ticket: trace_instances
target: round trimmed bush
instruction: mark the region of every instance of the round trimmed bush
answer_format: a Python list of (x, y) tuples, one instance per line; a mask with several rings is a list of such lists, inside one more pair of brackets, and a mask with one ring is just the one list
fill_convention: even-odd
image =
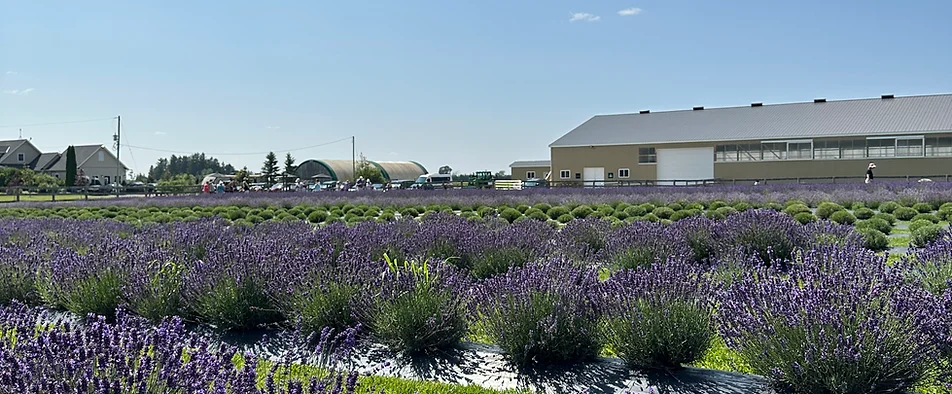
[(855, 210), (854, 212), (855, 218), (863, 220), (872, 218), (875, 213), (873, 210), (868, 208), (863, 207)]
[(906, 221), (913, 219), (919, 212), (912, 208), (908, 207), (899, 207), (893, 211), (894, 216), (899, 220)]
[(675, 212), (672, 208), (666, 207), (658, 207), (652, 211), (652, 214), (661, 219), (669, 219)]
[(913, 220), (909, 225), (908, 229), (910, 233), (911, 233), (918, 229), (922, 227), (929, 226), (935, 224), (931, 221), (927, 220)]
[(585, 205), (580, 205), (572, 210), (571, 213), (575, 218), (583, 219), (591, 215), (594, 211), (589, 206)]
[(500, 212), (499, 217), (509, 222), (509, 223), (513, 223), (517, 219), (524, 216), (518, 209), (511, 208), (507, 208)]
[(708, 205), (708, 209), (711, 210), (715, 210), (722, 207), (728, 206), (729, 205), (725, 202), (720, 200), (716, 200), (712, 202)]
[(810, 208), (804, 204), (791, 204), (786, 207), (783, 212), (791, 216), (795, 216), (800, 213), (812, 213)]
[(844, 210), (840, 210), (842, 211), (837, 211), (832, 213), (829, 218), (832, 221), (836, 223), (841, 224), (851, 225), (856, 222), (856, 217), (848, 211)]
[(667, 207), (675, 211), (678, 211), (684, 209), (684, 208), (683, 204), (676, 202), (671, 203), (667, 204)]
[(916, 221), (923, 220), (928, 221), (934, 224), (940, 223), (940, 219), (935, 215), (930, 213), (921, 213), (916, 215), (910, 220), (914, 222)]
[(892, 225), (884, 219), (878, 218), (872, 218), (866, 220), (858, 221), (855, 225), (856, 228), (859, 229), (867, 228), (874, 229), (885, 234), (890, 233), (892, 229)]
[(879, 252), (880, 251), (884, 251), (889, 249), (889, 244), (888, 237), (884, 233), (873, 228), (869, 227), (870, 228), (858, 228), (857, 231), (862, 235), (864, 242), (864, 247), (871, 250)]
[(932, 224), (920, 227), (913, 231), (910, 243), (912, 246), (919, 247), (923, 247), (932, 242), (937, 240), (941, 237), (943, 229), (937, 225)]
[(528, 217), (535, 220), (545, 221), (549, 220), (549, 216), (541, 210), (537, 210), (535, 211), (530, 213), (526, 216)]
[(685, 210), (680, 210), (671, 215), (670, 220), (674, 221), (678, 221), (682, 219), (699, 215), (700, 213), (699, 211), (691, 209), (683, 209)]
[(754, 208), (751, 204), (743, 201), (732, 204), (732, 206), (736, 211), (741, 212)]
[(624, 212), (630, 217), (639, 217), (644, 215), (648, 213), (644, 207), (640, 206), (628, 206), (630, 207), (625, 208)]
[(718, 208), (714, 211), (718, 214), (725, 217), (725, 218), (734, 214), (738, 214), (738, 210), (733, 207), (729, 206), (724, 206), (719, 208)]
[(892, 214), (895, 210), (901, 207), (899, 204), (893, 201), (887, 201), (882, 203), (881, 203), (878, 208), (880, 212)]
[(830, 202), (824, 202), (820, 203), (816, 210), (815, 214), (818, 218), (825, 219), (829, 219), (834, 212), (842, 211), (846, 209), (838, 204)]
[(560, 216), (556, 219), (559, 223), (563, 223), (564, 224), (569, 222), (575, 219), (575, 216), (572, 215), (567, 213)]
[(806, 224), (814, 222), (818, 220), (816, 216), (809, 212), (801, 212), (794, 215), (794, 219), (801, 224)]
[(881, 219), (887, 221), (890, 225), (894, 225), (896, 222), (896, 218), (894, 215), (887, 213), (883, 213), (879, 212), (881, 213), (877, 213), (871, 218), (876, 218)]
[(927, 203), (916, 203), (911, 207), (920, 213), (930, 213), (934, 210), (932, 205)]
[(564, 206), (554, 206), (547, 211), (547, 215), (552, 219), (557, 220), (562, 216), (567, 215), (571, 215), (571, 210)]

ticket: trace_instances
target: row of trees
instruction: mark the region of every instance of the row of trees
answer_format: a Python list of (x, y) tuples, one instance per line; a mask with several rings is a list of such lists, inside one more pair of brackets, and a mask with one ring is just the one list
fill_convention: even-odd
[(146, 177), (148, 182), (156, 182), (164, 180), (168, 181), (174, 178), (181, 181), (186, 178), (179, 175), (190, 175), (191, 177), (199, 180), (206, 175), (213, 173), (232, 174), (237, 170), (230, 164), (220, 161), (216, 158), (208, 156), (204, 153), (195, 153), (189, 156), (179, 156), (173, 155), (168, 158), (159, 158), (155, 165), (149, 167), (149, 171)]

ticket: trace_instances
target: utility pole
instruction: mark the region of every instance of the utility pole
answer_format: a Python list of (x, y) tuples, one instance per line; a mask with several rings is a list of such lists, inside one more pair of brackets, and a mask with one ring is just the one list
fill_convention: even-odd
[(353, 174), (353, 179), (355, 182), (357, 177), (356, 168), (356, 157), (355, 140), (355, 136), (352, 136), (352, 154)]
[(121, 124), (121, 116), (117, 116), (117, 131), (114, 137), (116, 152), (117, 165), (115, 182), (116, 186), (116, 197), (119, 197), (120, 193), (120, 173), (122, 170), (122, 166), (119, 160), (120, 152), (120, 146)]

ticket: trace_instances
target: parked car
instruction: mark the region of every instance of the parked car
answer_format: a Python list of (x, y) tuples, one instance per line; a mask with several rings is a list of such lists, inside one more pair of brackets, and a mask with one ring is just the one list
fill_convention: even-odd
[(547, 182), (545, 179), (537, 178), (530, 178), (523, 182), (522, 185), (523, 188), (542, 187), (544, 187), (543, 188), (547, 186)]

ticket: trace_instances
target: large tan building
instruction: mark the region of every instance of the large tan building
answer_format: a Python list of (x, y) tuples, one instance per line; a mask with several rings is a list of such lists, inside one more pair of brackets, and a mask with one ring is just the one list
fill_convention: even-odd
[(608, 182), (698, 183), (717, 179), (723, 181), (787, 178), (842, 177), (862, 182), (869, 162), (876, 162), (875, 177), (944, 177), (952, 173), (952, 94), (901, 97), (885, 94), (879, 98), (833, 101), (819, 99), (809, 102), (769, 105), (757, 103), (742, 107), (712, 108), (695, 107), (688, 110), (595, 116), (551, 144), (551, 182), (583, 182), (593, 185)]
[(519, 161), (513, 162), (510, 166), (510, 171), (512, 179), (516, 180), (541, 179), (545, 179), (549, 174), (551, 167), (551, 160), (535, 160), (533, 161)]

